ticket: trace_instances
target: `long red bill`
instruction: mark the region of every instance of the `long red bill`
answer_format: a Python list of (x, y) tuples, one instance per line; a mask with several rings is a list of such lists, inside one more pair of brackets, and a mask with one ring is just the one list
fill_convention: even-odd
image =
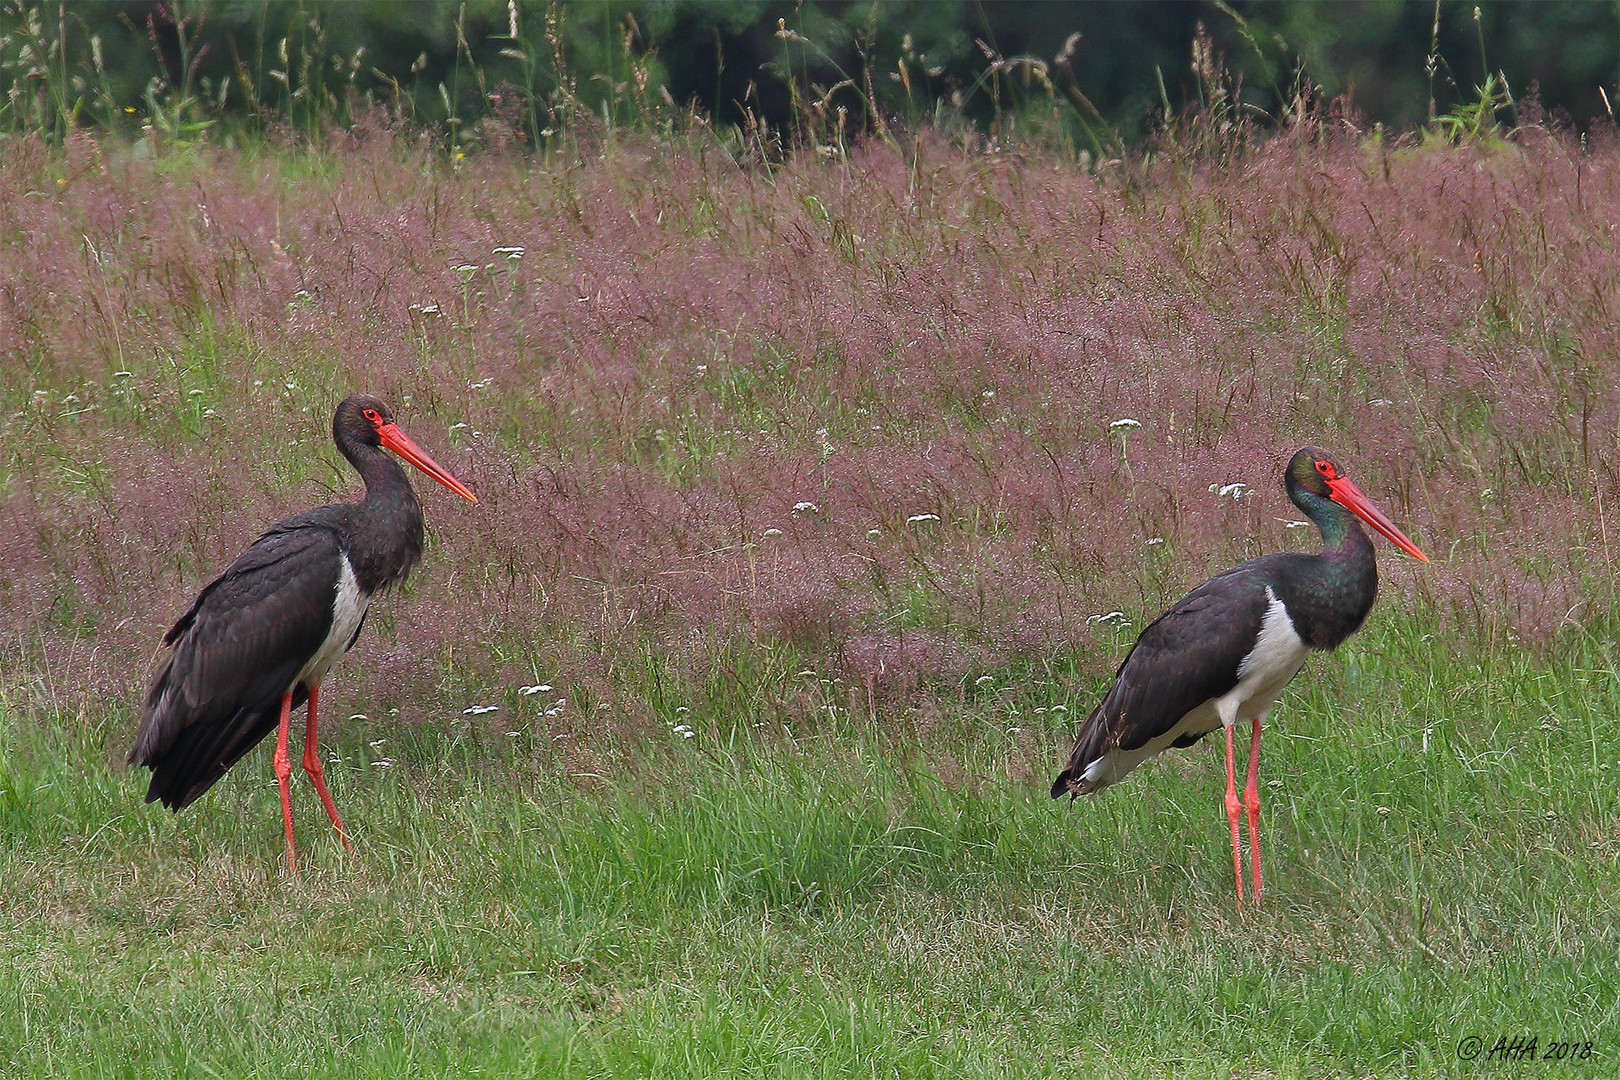
[(1431, 560), (1408, 538), (1400, 531), (1390, 519), (1368, 501), (1355, 485), (1347, 478), (1340, 476), (1326, 480), (1332, 498), (1349, 509), (1365, 522), (1408, 554), (1425, 563)]
[(446, 487), (470, 501), (477, 504), (478, 500), (469, 489), (435, 461), (395, 424), (386, 422), (377, 429), (381, 444)]

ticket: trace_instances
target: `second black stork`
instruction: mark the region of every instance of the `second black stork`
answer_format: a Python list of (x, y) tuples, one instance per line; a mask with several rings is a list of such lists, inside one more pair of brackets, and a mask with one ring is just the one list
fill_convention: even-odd
[(231, 766), (273, 730), (278, 732), (273, 764), (279, 786), (290, 870), (296, 870), (288, 746), (291, 711), (307, 702), (303, 765), (346, 848), (352, 846), (324, 781), (316, 739), (319, 686), (336, 660), (356, 642), (372, 598), (405, 578), (424, 550), (423, 513), (404, 471), (384, 447), (471, 502), (478, 502), (472, 492), (428, 455), (397, 426), (387, 405), (375, 397), (357, 395), (340, 402), (332, 421), (333, 441), (365, 482), (364, 500), (315, 508), (275, 524), (207, 585), (162, 640), (173, 648), (153, 680), (129, 762), (153, 770), (147, 797), (178, 812), (206, 792)]
[[(1321, 554), (1275, 553), (1246, 562), (1208, 580), (1145, 628), (1119, 668), (1113, 685), (1084, 723), (1066, 765), (1051, 788), (1052, 797), (1087, 795), (1117, 782), (1142, 762), (1169, 748), (1186, 748), (1218, 729), (1224, 729), (1227, 777), (1226, 806), (1232, 838), (1238, 905), (1242, 907), (1244, 888), (1239, 826), (1241, 812), (1247, 811), (1254, 903), (1261, 893), (1258, 774), (1262, 723), (1281, 692), (1301, 668), (1311, 650), (1332, 650), (1362, 625), (1377, 596), (1377, 570), (1373, 545), (1356, 520), (1362, 520), (1410, 555), (1426, 563), (1428, 557), (1358, 490), (1327, 452), (1309, 446), (1295, 453), (1284, 476), (1288, 496), (1320, 529), (1324, 547)], [(1233, 738), (1235, 725), (1246, 720), (1253, 724), (1244, 802), (1236, 793)]]

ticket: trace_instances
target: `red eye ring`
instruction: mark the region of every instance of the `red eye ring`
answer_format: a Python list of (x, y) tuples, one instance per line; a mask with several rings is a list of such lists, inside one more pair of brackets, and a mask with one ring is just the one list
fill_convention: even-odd
[(1334, 465), (1329, 461), (1317, 459), (1314, 463), (1316, 470), (1326, 479), (1335, 479), (1337, 474)]
[(380, 413), (376, 409), (368, 408), (363, 411), (363, 415), (366, 419), (374, 424), (379, 425), (383, 423), (383, 419)]

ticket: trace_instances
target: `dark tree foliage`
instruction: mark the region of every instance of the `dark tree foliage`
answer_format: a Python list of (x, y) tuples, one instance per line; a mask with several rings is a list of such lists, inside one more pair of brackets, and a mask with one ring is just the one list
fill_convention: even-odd
[(1203, 27), (1246, 107), (1274, 114), (1304, 85), (1316, 98), (1346, 97), (1366, 120), (1405, 128), (1479, 97), (1488, 75), (1497, 74), (1515, 99), (1534, 89), (1544, 109), (1580, 125), (1608, 114), (1599, 87), (1614, 86), (1620, 64), (1620, 13), (1614, 5), (1566, 0), (1485, 0), (1481, 3), (1414, 0), (1055, 0), (1030, 4), (983, 0), (516, 0), (231, 0), (93, 3), (8, 0), (0, 16), (2, 73), (13, 127), (29, 108), (53, 108), (76, 124), (272, 117), (295, 124), (344, 123), (360, 101), (391, 102), (410, 118), (465, 134), (492, 113), (529, 137), (539, 137), (566, 108), (620, 121), (651, 107), (693, 107), (718, 122), (790, 129), (805, 109), (845, 110), (856, 127), (950, 115), (977, 124), (1059, 99), (1128, 139), (1149, 129), (1156, 114), (1198, 105), (1201, 89), (1190, 46)]

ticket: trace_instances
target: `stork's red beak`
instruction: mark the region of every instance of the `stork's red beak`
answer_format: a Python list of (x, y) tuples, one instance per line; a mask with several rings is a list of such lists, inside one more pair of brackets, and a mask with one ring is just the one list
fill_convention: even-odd
[(446, 487), (470, 501), (477, 504), (478, 500), (469, 489), (435, 461), (395, 424), (390, 422), (376, 427), (381, 444)]
[(1346, 477), (1338, 476), (1326, 481), (1332, 499), (1349, 509), (1374, 529), (1408, 554), (1425, 563), (1430, 561), (1422, 551), (1394, 525), (1390, 519), (1368, 501), (1355, 485)]

